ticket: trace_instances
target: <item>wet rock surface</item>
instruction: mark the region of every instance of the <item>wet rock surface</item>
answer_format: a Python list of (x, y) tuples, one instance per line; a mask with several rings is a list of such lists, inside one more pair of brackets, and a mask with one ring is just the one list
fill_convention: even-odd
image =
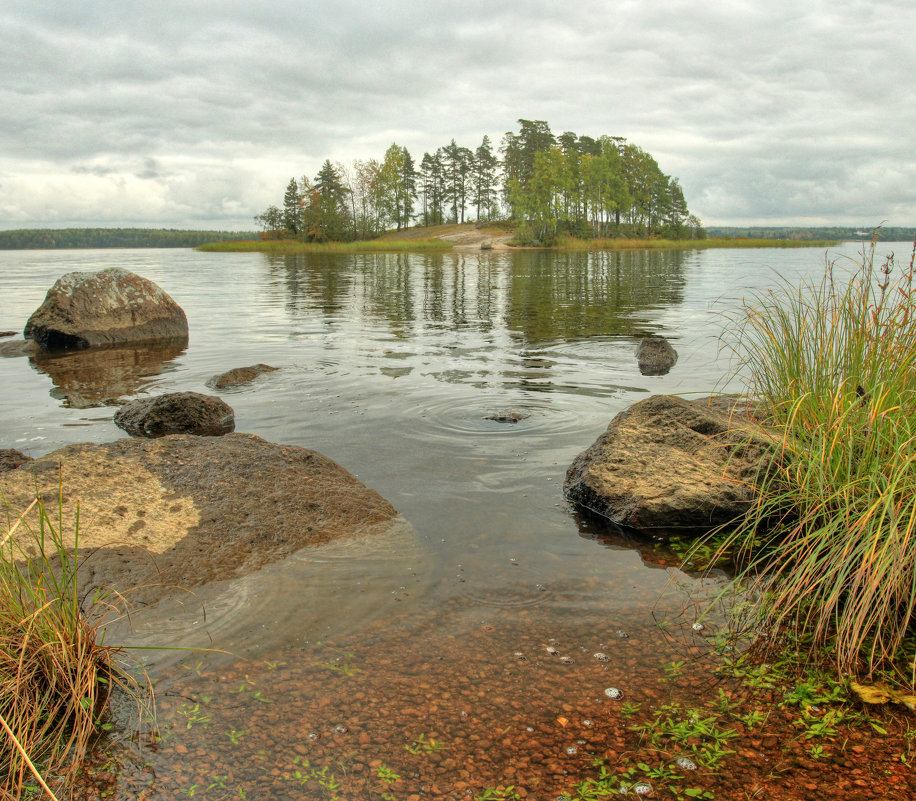
[(13, 470), (26, 463), (32, 461), (32, 458), (15, 449), (0, 449), (0, 473), (4, 473)]
[(771, 443), (763, 431), (741, 414), (736, 398), (688, 400), (679, 397), (660, 395), (638, 402), (617, 416), (591, 447), (577, 457), (567, 470), (563, 490), (568, 500), (621, 526), (661, 533), (686, 530), (697, 534), (740, 517), (754, 499), (753, 481)]
[[(70, 445), (0, 476), (0, 489), (12, 509), (24, 511), (38, 490), (55, 511), (60, 487), (64, 494), (64, 521), (72, 521), (78, 502), (82, 592), (111, 584), (129, 592), (131, 601), (151, 602), (178, 588), (188, 589), (211, 581), (245, 574), (305, 546), (322, 544), (341, 537), (379, 530), (398, 515), (388, 502), (326, 456), (302, 448), (271, 443), (253, 435), (231, 434), (218, 438), (177, 435), (153, 440), (125, 438), (111, 443)], [(71, 524), (62, 527), (72, 543)]]
[(43, 350), (52, 351), (144, 342), (188, 341), (188, 325), (185, 313), (172, 298), (153, 282), (120, 268), (111, 268), (93, 273), (74, 272), (63, 275), (49, 290), (43, 303), (30, 317), (23, 332), (25, 339), (34, 340)]
[(40, 352), (40, 348), (36, 342), (19, 338), (0, 343), (0, 357), (5, 358), (12, 358), (28, 356), (33, 356)]
[(115, 424), (133, 436), (153, 438), (182, 433), (200, 436), (220, 436), (232, 432), (235, 426), (234, 413), (231, 407), (219, 398), (192, 392), (168, 393), (151, 398), (137, 399), (122, 406), (114, 415)]
[(640, 373), (647, 376), (655, 376), (666, 375), (677, 362), (678, 354), (668, 340), (663, 337), (647, 337), (642, 339), (637, 348), (636, 357)]
[(280, 369), (261, 363), (244, 367), (235, 368), (221, 374), (214, 376), (207, 382), (207, 386), (214, 390), (233, 388), (249, 384), (261, 375), (270, 372), (278, 371)]

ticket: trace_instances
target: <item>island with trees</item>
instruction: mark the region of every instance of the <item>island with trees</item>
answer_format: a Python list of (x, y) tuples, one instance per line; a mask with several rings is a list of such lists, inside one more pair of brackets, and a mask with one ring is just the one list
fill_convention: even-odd
[(684, 239), (704, 238), (703, 223), (690, 213), (678, 179), (665, 174), (650, 153), (618, 136), (579, 136), (570, 131), (555, 136), (546, 121), (519, 119), (519, 131), (506, 133), (497, 152), (486, 134), (475, 149), (459, 146), (454, 139), (416, 161), (405, 147), (392, 143), (382, 159), (354, 160), (350, 165), (325, 161), (315, 177), (290, 178), (281, 203), (269, 207), (255, 218), (263, 239), (322, 243), (376, 239), (391, 228), (400, 231), (415, 225), (424, 228), (450, 223), (510, 221), (516, 244), (550, 246), (563, 236), (586, 240), (606, 237)]

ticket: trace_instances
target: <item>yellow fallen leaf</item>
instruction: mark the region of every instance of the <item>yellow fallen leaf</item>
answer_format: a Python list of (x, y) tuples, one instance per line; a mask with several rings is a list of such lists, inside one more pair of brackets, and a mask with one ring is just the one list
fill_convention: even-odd
[(567, 718), (561, 716), (557, 718), (557, 722), (562, 726), (565, 727), (569, 724), (567, 723), (569, 722)]
[(912, 711), (916, 711), (916, 696), (900, 692), (884, 684), (863, 685), (851, 681), (850, 687), (864, 703), (877, 704), (891, 702), (904, 705)]

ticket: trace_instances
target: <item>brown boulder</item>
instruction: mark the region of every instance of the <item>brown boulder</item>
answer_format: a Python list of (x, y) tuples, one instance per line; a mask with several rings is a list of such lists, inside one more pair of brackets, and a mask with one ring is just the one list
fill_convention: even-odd
[(677, 362), (678, 355), (676, 351), (667, 339), (663, 337), (647, 337), (642, 339), (637, 348), (636, 355), (638, 366), (642, 375), (655, 376), (666, 375)]
[(32, 458), (15, 449), (0, 449), (0, 473), (11, 471), (28, 462), (32, 461)]
[[(12, 510), (24, 511), (39, 489), (56, 523), (58, 491), (63, 487), (63, 531), (72, 546), (72, 521), (79, 502), (79, 519), (81, 594), (112, 583), (127, 591), (147, 582), (147, 587), (129, 595), (129, 600), (153, 601), (174, 588), (190, 589), (210, 581), (243, 575), (306, 546), (323, 544), (346, 536), (371, 534), (385, 530), (398, 516), (390, 504), (333, 461), (313, 451), (268, 442), (253, 435), (231, 434), (216, 439), (177, 435), (153, 440), (125, 438), (112, 443), (71, 445), (40, 458), (19, 469), (0, 475), (0, 491)], [(35, 510), (26, 517), (34, 525)]]
[(155, 438), (173, 434), (185, 433), (201, 436), (220, 436), (233, 431), (235, 426), (234, 413), (231, 407), (219, 398), (194, 392), (165, 393), (156, 397), (136, 399), (125, 404), (114, 414), (114, 423), (132, 436)]
[(111, 268), (94, 273), (69, 273), (61, 277), (48, 292), (43, 303), (30, 317), (23, 332), (26, 339), (35, 340), (43, 350), (61, 350), (144, 342), (187, 341), (188, 327), (186, 315), (174, 300), (153, 282), (120, 268)]
[(658, 395), (639, 402), (617, 416), (594, 444), (571, 463), (563, 485), (567, 500), (623, 526), (660, 533), (688, 530), (697, 534), (741, 517), (755, 498), (754, 480), (772, 444), (765, 432), (739, 413), (734, 396), (728, 401), (704, 399), (691, 401), (679, 397)]

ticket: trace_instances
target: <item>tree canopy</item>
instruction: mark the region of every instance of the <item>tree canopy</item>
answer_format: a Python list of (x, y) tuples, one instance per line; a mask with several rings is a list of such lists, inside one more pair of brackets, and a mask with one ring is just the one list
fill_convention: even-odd
[(546, 121), (518, 119), (519, 131), (505, 133), (497, 156), (487, 135), (474, 150), (458, 144), (455, 139), (431, 152), (424, 153), (417, 166), (407, 148), (392, 142), (381, 160), (354, 161), (351, 167), (326, 161), (313, 181), (290, 179), (281, 207), (271, 206), (255, 219), (266, 238), (293, 238), (311, 241), (367, 239), (391, 228), (402, 229), (414, 224), (426, 226), (455, 221), (509, 219), (517, 224), (517, 239), (533, 243), (549, 243), (560, 234), (588, 237), (622, 236), (682, 238), (702, 236), (702, 223), (690, 214), (678, 179), (665, 174), (651, 154), (623, 138), (605, 135), (595, 138), (567, 131), (555, 137)]

